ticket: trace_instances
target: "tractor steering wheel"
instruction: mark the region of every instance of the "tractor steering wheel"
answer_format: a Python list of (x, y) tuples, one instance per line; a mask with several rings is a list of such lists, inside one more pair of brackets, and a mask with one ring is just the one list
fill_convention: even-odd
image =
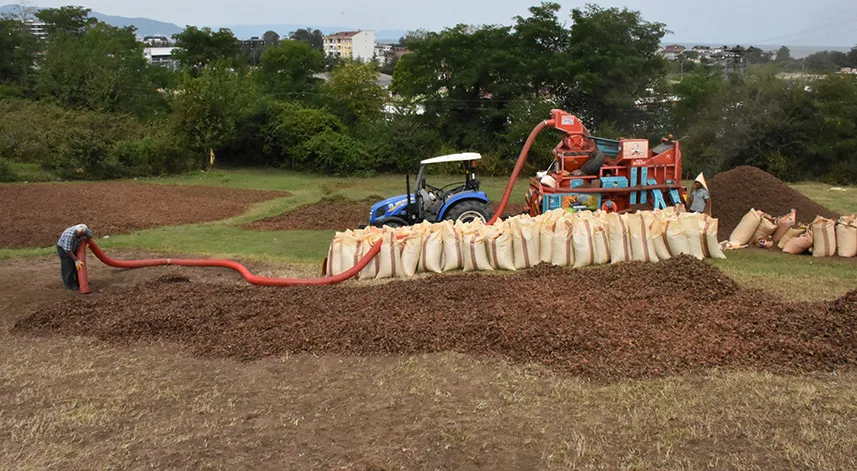
[(426, 183), (424, 183), (424, 187), (430, 190), (431, 192), (435, 193), (439, 193), (443, 190), (442, 189), (435, 187)]

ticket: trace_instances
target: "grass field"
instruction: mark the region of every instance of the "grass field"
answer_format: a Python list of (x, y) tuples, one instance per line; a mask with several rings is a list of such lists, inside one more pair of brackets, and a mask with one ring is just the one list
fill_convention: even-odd
[[(0, 469), (342, 469), (346, 470), (555, 469), (857, 469), (857, 373), (851, 371), (783, 377), (759, 371), (706, 371), (694, 376), (596, 383), (551, 371), (537, 365), (515, 365), (493, 358), (476, 358), (452, 352), (412, 356), (351, 357), (292, 355), (249, 362), (192, 358), (169, 344), (108, 346), (93, 338), (28, 338), (8, 333), (15, 320), (43, 302), (74, 302), (76, 295), (60, 288), (53, 247), (0, 250), (0, 303), (10, 306), (0, 320)], [(144, 180), (155, 183), (290, 191), (292, 196), (256, 204), (243, 215), (224, 221), (153, 229), (97, 240), (101, 246), (118, 257), (152, 253), (212, 256), (249, 260), (270, 271), (280, 267), (290, 273), (316, 273), (333, 231), (250, 231), (240, 226), (336, 194), (354, 198), (405, 193), (403, 176), (380, 176), (366, 179), (330, 178), (264, 169), (224, 170)], [(830, 300), (857, 287), (857, 262), (838, 259), (821, 260), (758, 250), (727, 251), (728, 260), (710, 262), (744, 286), (761, 289), (795, 301)], [(839, 213), (857, 213), (857, 187), (833, 192), (828, 184), (802, 183), (794, 188)], [(150, 269), (99, 271), (106, 290), (118, 290), (171, 272), (168, 267)], [(226, 270), (187, 269), (197, 281), (228, 286), (241, 280)], [(482, 187), (492, 200), (498, 201), (507, 181), (485, 177)], [(527, 186), (521, 181), (512, 197), (520, 201)]]
[[(354, 199), (361, 199), (372, 195), (387, 196), (405, 193), (404, 176), (386, 175), (369, 178), (336, 178), (266, 169), (236, 169), (194, 173), (172, 177), (140, 180), (160, 184), (199, 185), (245, 189), (284, 190), (292, 193), (291, 197), (259, 203), (246, 213), (233, 219), (211, 223), (157, 228), (98, 241), (104, 249), (138, 249), (171, 254), (186, 254), (311, 265), (313, 271), (325, 256), (334, 231), (286, 231), (264, 232), (243, 229), (242, 224), (281, 213), (335, 194)], [(723, 271), (745, 285), (766, 289), (794, 300), (819, 300), (842, 294), (854, 286), (857, 279), (854, 264), (841, 260), (820, 261), (811, 257), (788, 257), (778, 253), (751, 250), (728, 252), (729, 260), (715, 263)], [(831, 186), (819, 183), (800, 183), (793, 187), (829, 208), (843, 214), (857, 213), (857, 187), (846, 188), (842, 191), (831, 190)], [(507, 183), (506, 179), (494, 177), (481, 178), (483, 189), (493, 202), (500, 199)], [(0, 258), (51, 254), (54, 248), (37, 249), (0, 249)], [(526, 190), (526, 180), (520, 180), (513, 191), (512, 201), (521, 201)], [(440, 176), (430, 181), (439, 186), (455, 181), (456, 177)]]

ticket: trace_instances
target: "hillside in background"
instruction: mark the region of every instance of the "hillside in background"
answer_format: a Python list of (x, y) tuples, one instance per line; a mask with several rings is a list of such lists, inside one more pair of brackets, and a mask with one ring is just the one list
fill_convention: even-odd
[[(134, 26), (139, 36), (162, 35), (169, 37), (176, 33), (180, 33), (184, 28), (174, 24), (145, 18), (133, 18), (108, 15), (93, 11), (91, 16), (103, 22), (117, 27)], [(18, 10), (17, 5), (0, 6), (0, 15), (12, 14), (16, 14)]]
[[(109, 15), (93, 11), (91, 16), (108, 24), (119, 27), (134, 26), (139, 36), (162, 35), (169, 37), (182, 31), (185, 27), (170, 23), (144, 18), (133, 18)], [(236, 37), (240, 39), (248, 39), (255, 36), (260, 38), (266, 31), (273, 30), (282, 36), (286, 36), (291, 32), (302, 28), (319, 29), (325, 34), (330, 34), (340, 31), (356, 30), (355, 26), (310, 26), (298, 24), (261, 24), (259, 25), (216, 25), (211, 28), (225, 27), (232, 30)], [(379, 30), (375, 32), (376, 40), (381, 41), (394, 42), (406, 34), (407, 30)], [(0, 6), (0, 15), (16, 14), (18, 10), (16, 5)]]

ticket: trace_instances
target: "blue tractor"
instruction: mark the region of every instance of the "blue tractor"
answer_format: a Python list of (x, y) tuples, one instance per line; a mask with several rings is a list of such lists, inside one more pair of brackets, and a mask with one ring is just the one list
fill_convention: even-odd
[[(438, 222), (444, 220), (467, 222), (479, 219), (486, 223), (493, 215), (487, 195), (479, 189), (479, 182), (475, 176), (476, 160), (482, 159), (479, 153), (461, 153), (427, 159), (422, 161), (414, 183), (414, 190), (411, 194), (409, 175), (406, 180), (406, 194), (386, 199), (372, 205), (369, 217), (369, 224), (378, 227), (400, 227), (419, 223), (423, 221)], [(439, 188), (426, 184), (426, 165), (461, 161), (465, 172), (465, 182), (455, 183)]]

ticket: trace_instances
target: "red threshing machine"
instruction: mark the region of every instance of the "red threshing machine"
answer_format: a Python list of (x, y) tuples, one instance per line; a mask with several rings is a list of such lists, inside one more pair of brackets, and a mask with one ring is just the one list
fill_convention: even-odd
[(663, 139), (660, 145), (650, 149), (648, 139), (628, 139), (612, 140), (592, 136), (578, 118), (562, 110), (552, 110), (552, 118), (541, 124), (534, 133), (549, 125), (565, 133), (562, 140), (553, 151), (555, 160), (548, 170), (531, 179), (526, 198), (526, 210), (533, 216), (558, 208), (572, 211), (601, 209), (610, 212), (621, 212), (639, 209), (661, 209), (671, 205), (685, 204), (686, 191), (681, 185), (681, 152), (679, 142), (668, 138)]

